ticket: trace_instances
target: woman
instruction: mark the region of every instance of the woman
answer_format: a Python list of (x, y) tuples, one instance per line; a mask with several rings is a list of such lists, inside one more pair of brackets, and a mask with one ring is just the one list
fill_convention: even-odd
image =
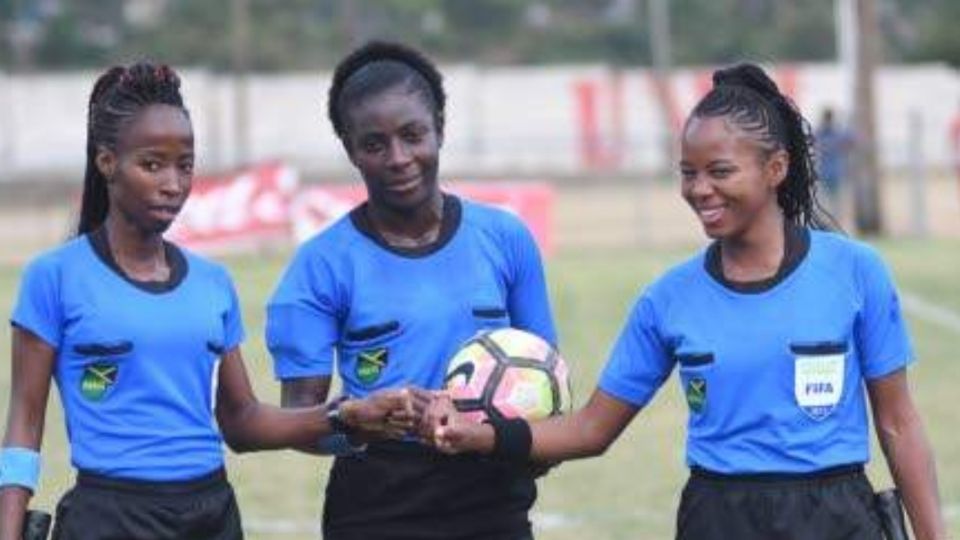
[(653, 396), (677, 364), (689, 410), (686, 461), (692, 471), (677, 512), (678, 539), (880, 539), (872, 489), (863, 473), (869, 447), (867, 396), (890, 469), (903, 496), (917, 539), (944, 539), (932, 454), (908, 389), (906, 368), (913, 356), (891, 278), (873, 249), (828, 230), (832, 220), (818, 209), (808, 126), (792, 103), (756, 65), (744, 64), (714, 73), (714, 87), (696, 106), (682, 131), (681, 192), (713, 242), (706, 250), (667, 272), (642, 293), (614, 347), (595, 393), (585, 407), (569, 416), (532, 424), (516, 421), (504, 426), (472, 425), (458, 420), (448, 401), (438, 399), (427, 413), (427, 433), (444, 452), (483, 451), (548, 461), (600, 455)]
[[(556, 341), (539, 253), (528, 230), (511, 214), (441, 192), (437, 175), (444, 130), (445, 96), (438, 69), (418, 52), (399, 44), (371, 43), (349, 54), (337, 67), (329, 93), (329, 116), (348, 156), (364, 181), (369, 199), (302, 246), (285, 272), (268, 306), (267, 337), (286, 406), (310, 406), (326, 399), (335, 362), (347, 395), (364, 396), (373, 391), (410, 385), (431, 389), (441, 388), (447, 361), (464, 341), (482, 329), (515, 326)], [(326, 540), (373, 539), (464, 539), (517, 540), (531, 538), (528, 511), (536, 496), (533, 475), (524, 467), (473, 457), (445, 456), (411, 441), (369, 444), (363, 453), (346, 447), (332, 449), (337, 455), (326, 491), (323, 526)], [(362, 433), (354, 436), (355, 445), (367, 440)]]
[(163, 235), (186, 201), (193, 176), (194, 142), (190, 119), (181, 97), (178, 76), (167, 66), (144, 63), (109, 70), (97, 80), (89, 101), (87, 163), (78, 236), (36, 259), (26, 268), (13, 317), (13, 359), (9, 417), (0, 460), (0, 540), (19, 539), (25, 508), (39, 478), (39, 452), (51, 377), (55, 377), (64, 407), (73, 465), (78, 469), (77, 485), (58, 504), (55, 539), (242, 539), (239, 512), (223, 469), (222, 441), (237, 451), (310, 445), (334, 431), (332, 424), (346, 424), (400, 437), (415, 418), (413, 395), (408, 391), (385, 393), (328, 407), (286, 410), (258, 403), (250, 387), (239, 348), (243, 335), (238, 299), (225, 269), (163, 240)]

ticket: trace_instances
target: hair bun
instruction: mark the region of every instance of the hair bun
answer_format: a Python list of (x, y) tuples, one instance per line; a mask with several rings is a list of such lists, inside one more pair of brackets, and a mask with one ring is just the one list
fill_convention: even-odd
[(762, 68), (752, 63), (741, 63), (736, 65), (715, 71), (713, 75), (713, 82), (715, 87), (728, 86), (739, 86), (751, 89), (765, 96), (777, 96), (781, 95), (780, 91), (778, 87)]

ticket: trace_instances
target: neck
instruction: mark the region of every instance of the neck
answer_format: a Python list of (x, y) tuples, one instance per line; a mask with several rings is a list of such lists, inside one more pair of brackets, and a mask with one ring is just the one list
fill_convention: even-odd
[(103, 225), (111, 253), (116, 263), (130, 278), (140, 281), (163, 281), (169, 278), (170, 272), (162, 237), (159, 233), (146, 233), (111, 211)]
[(759, 217), (758, 221), (748, 230), (736, 237), (721, 239), (720, 244), (721, 262), (724, 276), (731, 281), (740, 282), (749, 282), (767, 279), (775, 275), (781, 266), (785, 252), (784, 218), (778, 207), (774, 211)]
[(398, 247), (419, 247), (433, 243), (439, 238), (443, 217), (443, 196), (439, 190), (431, 198), (416, 208), (409, 211), (399, 211), (371, 202), (367, 205), (367, 216), (374, 228), (388, 244)]

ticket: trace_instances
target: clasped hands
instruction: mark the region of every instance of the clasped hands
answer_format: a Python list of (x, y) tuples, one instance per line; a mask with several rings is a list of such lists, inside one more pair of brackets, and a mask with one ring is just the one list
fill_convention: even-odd
[(443, 391), (432, 391), (414, 387), (406, 387), (401, 389), (387, 389), (374, 392), (363, 398), (347, 400), (340, 405), (340, 416), (356, 433), (351, 437), (362, 442), (391, 439), (405, 439), (416, 438), (422, 443), (433, 447), (442, 452), (452, 454), (467, 451), (486, 451), (484, 441), (493, 439), (484, 431), (492, 431), (491, 426), (475, 423), (464, 418), (458, 413), (449, 394)]

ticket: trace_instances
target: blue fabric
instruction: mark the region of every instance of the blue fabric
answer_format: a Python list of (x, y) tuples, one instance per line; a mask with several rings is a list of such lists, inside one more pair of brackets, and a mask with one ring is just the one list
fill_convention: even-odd
[(41, 455), (33, 449), (17, 447), (5, 447), (0, 450), (0, 487), (9, 486), (20, 486), (35, 492), (39, 481), (41, 465)]
[[(913, 354), (891, 277), (877, 254), (869, 247), (834, 233), (811, 231), (811, 247), (805, 259), (784, 280), (762, 293), (737, 293), (712, 278), (705, 269), (704, 252), (671, 270), (645, 290), (636, 303), (612, 351), (599, 383), (606, 394), (637, 406), (646, 405), (677, 364), (682, 393), (689, 399), (686, 463), (723, 473), (802, 472), (869, 460), (869, 426), (863, 381), (885, 376), (911, 363)], [(803, 364), (836, 358), (842, 377), (842, 393), (834, 381), (813, 375), (804, 380)], [(838, 392), (836, 403), (810, 406), (824, 389)]]
[(330, 375), (336, 366), (348, 394), (362, 397), (375, 390), (411, 384), (434, 389), (442, 387), (447, 363), (463, 342), (482, 329), (513, 327), (530, 331), (556, 345), (556, 339), (539, 252), (529, 231), (516, 216), (495, 208), (463, 200), (460, 224), (443, 247), (426, 255), (405, 255), (386, 248), (361, 232), (348, 215), (301, 246), (281, 279), (267, 307), (266, 341), (274, 360), (275, 373), (278, 379)]
[(11, 323), (33, 333), (56, 350), (55, 378), (64, 408), (73, 466), (107, 476), (159, 481), (191, 479), (223, 466), (222, 441), (213, 416), (215, 379), (221, 354), (239, 346), (244, 334), (237, 295), (224, 268), (186, 252), (187, 276), (174, 289), (155, 294), (134, 286), (108, 267), (95, 253), (87, 237), (79, 237), (35, 259), (25, 270)]

